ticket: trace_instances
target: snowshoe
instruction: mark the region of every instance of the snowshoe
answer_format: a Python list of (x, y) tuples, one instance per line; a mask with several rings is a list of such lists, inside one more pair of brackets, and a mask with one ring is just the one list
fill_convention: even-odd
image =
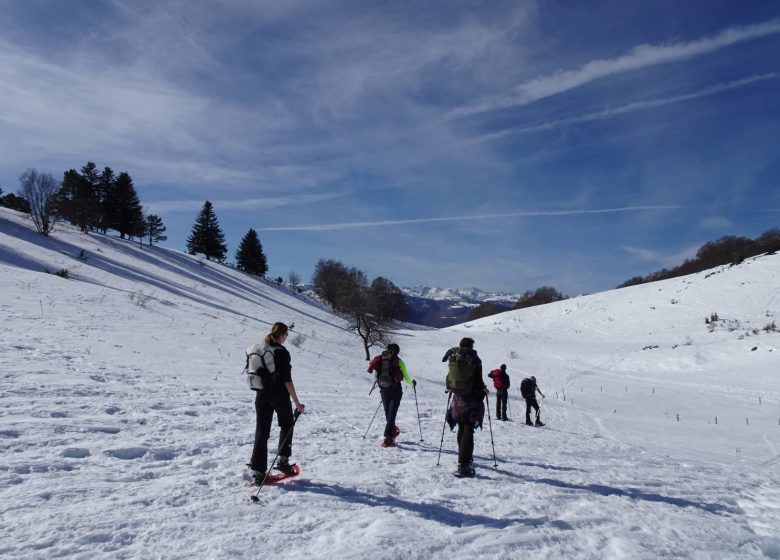
[(540, 427), (545, 425), (544, 423), (540, 421), (536, 421), (535, 426)]
[(282, 472), (270, 474), (266, 476), (264, 472), (254, 472), (252, 475), (252, 481), (245, 486), (250, 487), (255, 487), (273, 485), (298, 475), (302, 469), (296, 464), (289, 465), (292, 471), (288, 472)]
[(386, 438), (381, 442), (380, 447), (384, 448), (393, 447), (397, 446), (396, 439), (397, 438)]
[(289, 475), (293, 475), (297, 474), (296, 470), (297, 464), (291, 464), (286, 461), (278, 461), (274, 468), (284, 474)]
[(469, 465), (465, 467), (459, 467), (454, 473), (456, 477), (463, 478), (473, 478), (475, 475), (475, 469)]

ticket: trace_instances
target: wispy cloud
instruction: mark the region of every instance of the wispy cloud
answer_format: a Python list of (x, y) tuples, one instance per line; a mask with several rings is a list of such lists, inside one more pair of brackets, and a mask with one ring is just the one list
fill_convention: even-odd
[(575, 70), (559, 71), (552, 74), (538, 77), (521, 84), (511, 93), (486, 97), (470, 105), (462, 106), (451, 111), (448, 116), (456, 118), (489, 111), (524, 105), (558, 94), (565, 92), (601, 78), (666, 63), (684, 60), (719, 50), (746, 41), (752, 40), (780, 32), (780, 19), (775, 18), (755, 25), (735, 27), (725, 29), (713, 37), (706, 37), (691, 42), (666, 45), (640, 45), (633, 48), (626, 54), (616, 58), (594, 60)]
[[(267, 197), (242, 200), (210, 200), (218, 210), (249, 210), (268, 209), (317, 203), (347, 195), (344, 193), (326, 193), (325, 194), (295, 195), (276, 197)], [(177, 200), (157, 201), (149, 204), (150, 211), (162, 213), (189, 213), (201, 209), (204, 202), (201, 198), (197, 200)]]
[(715, 84), (692, 93), (683, 95), (639, 101), (598, 111), (566, 118), (547, 121), (500, 131), (479, 137), (478, 141), (493, 140), (510, 135), (537, 132), (578, 124), (611, 118), (637, 111), (650, 109), (687, 101), (698, 99), (745, 86), (758, 82), (778, 78), (780, 74), (774, 72), (770, 72), (726, 83)]
[(665, 267), (672, 267), (677, 266), (687, 259), (693, 258), (698, 251), (699, 245), (687, 247), (681, 250), (672, 253), (632, 246), (623, 246), (623, 250), (639, 260), (652, 263), (656, 263)]
[(671, 210), (682, 208), (681, 206), (667, 205), (660, 205), (656, 206), (638, 206), (615, 208), (579, 210), (545, 211), (533, 211), (456, 216), (424, 218), (403, 220), (390, 220), (367, 222), (357, 222), (326, 224), (255, 228), (259, 231), (328, 231), (374, 227), (379, 227), (428, 223), (483, 220), (501, 218), (549, 217), (568, 216), (644, 211)]

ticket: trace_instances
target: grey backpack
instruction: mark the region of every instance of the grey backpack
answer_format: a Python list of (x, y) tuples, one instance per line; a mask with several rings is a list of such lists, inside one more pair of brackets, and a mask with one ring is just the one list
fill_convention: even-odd
[(247, 376), (247, 380), (251, 390), (266, 390), (271, 388), (277, 381), (278, 375), (275, 370), (274, 355), (274, 348), (267, 344), (256, 344), (249, 347), (246, 351), (247, 360), (244, 372)]

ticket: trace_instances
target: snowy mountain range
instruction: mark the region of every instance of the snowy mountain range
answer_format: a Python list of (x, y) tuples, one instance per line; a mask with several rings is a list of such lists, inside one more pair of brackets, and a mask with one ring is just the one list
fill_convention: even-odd
[(512, 309), (522, 294), (516, 294), (497, 292), (485, 292), (476, 287), (467, 289), (442, 288), (419, 286), (410, 288), (404, 287), (400, 288), (404, 293), (411, 312), (409, 322), (440, 328), (454, 325), (465, 322), (473, 309), (483, 303), (492, 303), (507, 310)]
[[(381, 449), (382, 410), (358, 339), (344, 321), (310, 298), (202, 258), (58, 225), (50, 238), (36, 234), (27, 216), (0, 207), (0, 542), (0, 557), (12, 559), (216, 558), (409, 559), (729, 559), (780, 559), (780, 255), (764, 255), (697, 274), (503, 313), (445, 329), (401, 329), (393, 334), (416, 387), (405, 387), (397, 421), (401, 431), (397, 448)], [(279, 319), (294, 326), (287, 341), (297, 393), (307, 410), (296, 423), (292, 457), (303, 473), (279, 486), (262, 488), (256, 505), (246, 484), (255, 428), (254, 398), (244, 379), (245, 348), (258, 342)], [(505, 362), (510, 378), (508, 423), (495, 421), (493, 391), (486, 397), (488, 413), (475, 437), (475, 479), (456, 479), (457, 437), (445, 427), (444, 352), (466, 335), (473, 338), (486, 370)], [(546, 397), (540, 400), (544, 428), (526, 427), (519, 381), (533, 373)]]
[(513, 306), (522, 295), (518, 293), (490, 292), (486, 292), (475, 287), (465, 289), (419, 286), (415, 287), (404, 287), (400, 289), (409, 296), (439, 301), (460, 301), (467, 305), (477, 305), (481, 303), (490, 302), (497, 303), (508, 306)]

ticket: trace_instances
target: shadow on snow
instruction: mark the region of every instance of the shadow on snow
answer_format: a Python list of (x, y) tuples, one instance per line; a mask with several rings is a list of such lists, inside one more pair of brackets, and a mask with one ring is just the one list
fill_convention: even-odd
[(481, 525), (498, 529), (515, 526), (539, 527), (545, 525), (550, 525), (563, 530), (573, 530), (573, 526), (563, 521), (552, 521), (546, 518), (512, 518), (498, 519), (482, 515), (459, 512), (438, 504), (422, 503), (416, 503), (391, 496), (380, 496), (334, 484), (326, 484), (297, 478), (292, 484), (285, 485), (285, 491), (298, 492), (307, 492), (332, 496), (351, 503), (365, 505), (372, 507), (383, 507), (403, 509), (420, 517), (453, 527)]

